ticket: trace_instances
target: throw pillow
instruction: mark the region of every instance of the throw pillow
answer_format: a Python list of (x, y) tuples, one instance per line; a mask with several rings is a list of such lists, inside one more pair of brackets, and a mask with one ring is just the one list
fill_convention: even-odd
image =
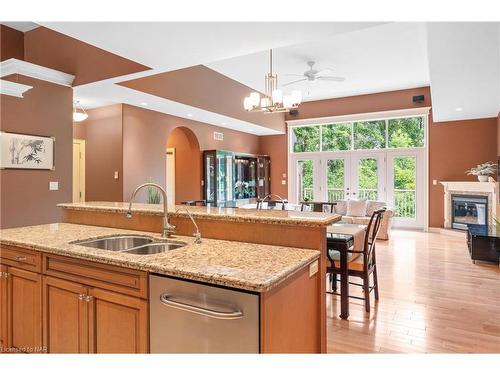
[(334, 205), (334, 209), (335, 213), (340, 215), (345, 216), (347, 212), (347, 201), (345, 200), (339, 200), (338, 202), (337, 200), (335, 207)]
[(367, 201), (365, 200), (349, 200), (347, 204), (347, 216), (351, 216), (356, 217), (366, 216), (367, 206)]
[(386, 202), (368, 200), (367, 202), (366, 215), (367, 216), (371, 216), (375, 210), (377, 210), (382, 208), (386, 206)]

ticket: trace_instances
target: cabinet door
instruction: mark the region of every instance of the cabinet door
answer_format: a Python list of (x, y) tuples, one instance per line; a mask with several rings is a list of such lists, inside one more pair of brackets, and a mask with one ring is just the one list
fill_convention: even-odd
[(41, 277), (39, 274), (11, 267), (7, 267), (8, 276), (7, 279), (7, 314), (8, 346), (22, 351), (33, 352), (38, 352), (42, 351), (42, 325), (41, 302)]
[(43, 325), (44, 329), (43, 342), (49, 353), (89, 353), (88, 308), (89, 304), (86, 300), (87, 288), (80, 284), (50, 277), (43, 276)]
[(148, 315), (148, 305), (147, 301), (134, 297), (127, 296), (114, 292), (107, 291), (99, 289), (90, 289), (90, 318), (91, 326), (89, 340), (91, 344), (90, 351), (96, 353), (147, 353), (149, 348)]
[(7, 275), (7, 267), (3, 265), (0, 265), (0, 348), (7, 347)]

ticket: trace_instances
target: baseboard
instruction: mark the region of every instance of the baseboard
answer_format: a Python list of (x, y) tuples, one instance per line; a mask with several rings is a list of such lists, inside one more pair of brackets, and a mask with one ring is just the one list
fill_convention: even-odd
[(465, 239), (466, 237), (466, 232), (459, 230), (447, 228), (433, 227), (429, 227), (429, 232), (438, 233), (451, 236), (463, 238)]

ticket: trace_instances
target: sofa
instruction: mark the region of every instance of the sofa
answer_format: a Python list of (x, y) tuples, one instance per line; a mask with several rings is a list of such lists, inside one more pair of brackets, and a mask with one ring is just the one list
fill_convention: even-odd
[[(386, 211), (384, 214), (379, 233), (378, 239), (387, 240), (389, 239), (389, 235), (392, 224), (392, 219), (394, 215), (394, 210), (392, 207), (388, 207), (386, 202), (366, 200), (367, 201), (355, 201), (339, 200), (334, 207), (336, 213), (342, 215), (342, 219), (341, 222), (353, 224), (368, 224), (371, 216), (374, 211), (381, 208), (386, 207)], [(353, 210), (351, 206), (358, 205)], [(366, 202), (364, 209), (362, 202)]]

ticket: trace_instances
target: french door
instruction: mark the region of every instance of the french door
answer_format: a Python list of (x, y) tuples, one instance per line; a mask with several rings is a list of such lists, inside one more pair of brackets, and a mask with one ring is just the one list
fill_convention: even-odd
[(333, 201), (345, 199), (363, 199), (388, 202), (386, 203), (395, 210), (394, 222), (395, 226), (420, 228), (424, 228), (425, 196), (425, 153), (421, 150), (389, 150), (375, 150), (367, 152), (341, 152), (301, 155), (293, 158), (291, 166), (295, 166), (295, 172), (291, 180), (292, 196), (298, 202), (307, 200), (322, 201)]

